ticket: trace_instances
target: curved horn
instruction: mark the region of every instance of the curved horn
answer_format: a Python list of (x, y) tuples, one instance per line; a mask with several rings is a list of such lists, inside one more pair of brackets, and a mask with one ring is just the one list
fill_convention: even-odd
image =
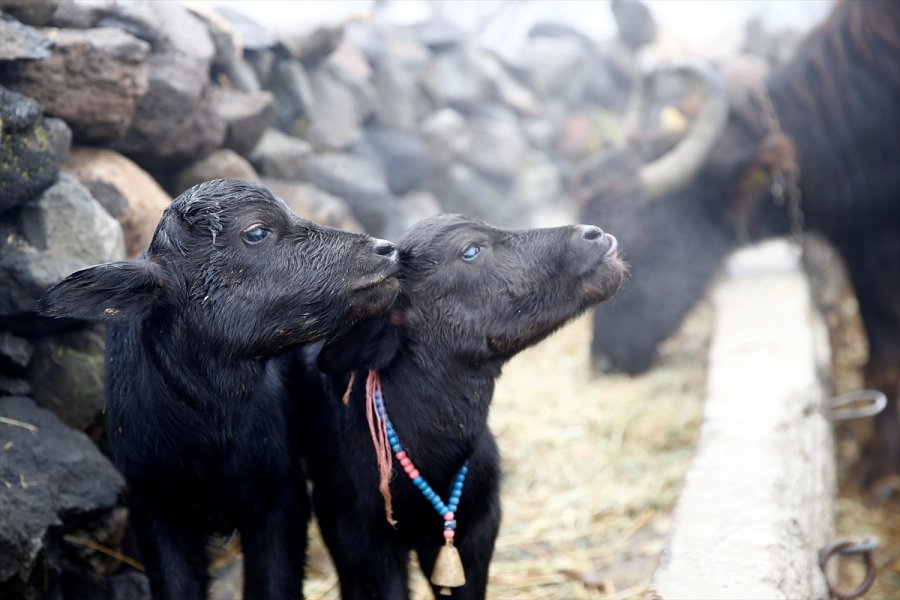
[(658, 198), (679, 187), (689, 180), (702, 166), (726, 126), (729, 109), (729, 104), (721, 77), (715, 69), (706, 63), (696, 62), (685, 62), (666, 69), (683, 73), (696, 83), (704, 86), (706, 98), (704, 105), (685, 137), (674, 149), (642, 167), (638, 174), (647, 198)]

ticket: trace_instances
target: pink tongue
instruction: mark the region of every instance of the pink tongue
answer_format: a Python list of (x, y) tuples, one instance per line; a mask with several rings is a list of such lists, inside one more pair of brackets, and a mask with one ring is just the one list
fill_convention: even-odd
[(611, 245), (605, 254), (606, 257), (617, 258), (617, 252), (618, 244), (617, 240), (614, 236), (610, 234), (606, 234), (611, 240)]

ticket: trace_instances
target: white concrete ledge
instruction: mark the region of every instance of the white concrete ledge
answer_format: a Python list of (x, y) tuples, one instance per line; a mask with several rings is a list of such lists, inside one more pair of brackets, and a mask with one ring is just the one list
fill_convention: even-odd
[(832, 430), (820, 407), (825, 396), (822, 374), (827, 363), (828, 349), (824, 326), (812, 308), (807, 280), (800, 269), (797, 250), (783, 242), (772, 242), (737, 253), (730, 261), (724, 276), (714, 289), (715, 324), (709, 364), (707, 397), (700, 440), (676, 507), (672, 528), (647, 598), (734, 599), (827, 598), (827, 589), (817, 565), (817, 551), (833, 537), (834, 461)]

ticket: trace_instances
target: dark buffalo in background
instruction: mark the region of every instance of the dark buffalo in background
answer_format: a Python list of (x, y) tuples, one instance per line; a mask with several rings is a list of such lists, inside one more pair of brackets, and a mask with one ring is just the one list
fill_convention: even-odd
[[(900, 468), (900, 432), (897, 403), (900, 398), (900, 2), (840, 2), (827, 20), (804, 40), (793, 59), (756, 84), (726, 91), (715, 70), (684, 64), (675, 70), (705, 90), (703, 104), (683, 140), (660, 156), (658, 151), (666, 142), (646, 132), (631, 135), (626, 146), (588, 160), (576, 183), (585, 222), (602, 222), (618, 234), (634, 273), (617, 297), (595, 311), (592, 353), (596, 366), (638, 374), (652, 366), (658, 345), (677, 328), (684, 316), (700, 298), (727, 254), (743, 243), (792, 234), (816, 234), (831, 244), (843, 259), (854, 289), (869, 345), (869, 357), (864, 374), (866, 386), (884, 392), (891, 401), (875, 422), (875, 433), (864, 449), (863, 481), (884, 496), (895, 486)], [(631, 103), (642, 115), (641, 102)], [(648, 77), (645, 88), (659, 77)]]

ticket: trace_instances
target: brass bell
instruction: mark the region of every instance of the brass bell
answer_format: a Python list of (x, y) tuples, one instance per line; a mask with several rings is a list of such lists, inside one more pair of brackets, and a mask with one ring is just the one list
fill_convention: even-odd
[(451, 539), (447, 539), (445, 545), (441, 548), (437, 557), (430, 581), (433, 584), (440, 587), (439, 594), (448, 596), (452, 593), (450, 588), (455, 587), (462, 587), (465, 583), (465, 576), (461, 558)]

